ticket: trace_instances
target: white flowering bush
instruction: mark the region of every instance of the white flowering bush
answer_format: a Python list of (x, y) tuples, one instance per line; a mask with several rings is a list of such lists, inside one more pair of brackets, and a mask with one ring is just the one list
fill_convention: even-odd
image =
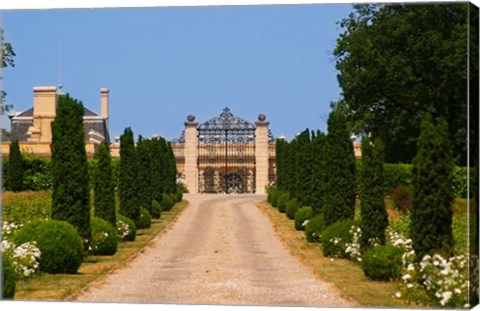
[(89, 251), (94, 255), (112, 255), (116, 252), (118, 243), (117, 238), (117, 230), (108, 222), (95, 216), (91, 218), (92, 238), (89, 245)]
[(15, 231), (19, 229), (22, 225), (17, 225), (13, 223), (3, 222), (2, 231), (2, 240), (0, 246), (0, 251), (10, 257), (15, 274), (17, 279), (24, 279), (36, 273), (39, 269), (41, 253), (35, 241), (24, 243), (18, 246), (9, 240)]
[(131, 230), (130, 226), (125, 222), (121, 220), (117, 220), (116, 224), (117, 228), (117, 237), (118, 241), (122, 241), (123, 240), (130, 234)]
[(345, 252), (350, 259), (355, 262), (361, 262), (362, 260), (362, 256), (360, 248), (360, 242), (362, 234), (362, 232), (361, 228), (354, 225), (353, 225), (349, 231), (349, 232), (352, 237), (352, 239), (350, 243), (345, 243)]

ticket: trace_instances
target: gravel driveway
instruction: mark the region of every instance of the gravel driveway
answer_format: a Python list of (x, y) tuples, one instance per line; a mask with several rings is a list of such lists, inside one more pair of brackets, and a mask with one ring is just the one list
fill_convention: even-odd
[(276, 236), (270, 222), (254, 204), (266, 197), (257, 195), (211, 195), (186, 194), (184, 198), (191, 203), (171, 228), (155, 238), (149, 246), (126, 267), (114, 272), (92, 286), (84, 293), (76, 298), (77, 301), (94, 302), (119, 302), (197, 304), (245, 305), (344, 307), (357, 305), (356, 303), (342, 298), (331, 285), (316, 278), (293, 256)]

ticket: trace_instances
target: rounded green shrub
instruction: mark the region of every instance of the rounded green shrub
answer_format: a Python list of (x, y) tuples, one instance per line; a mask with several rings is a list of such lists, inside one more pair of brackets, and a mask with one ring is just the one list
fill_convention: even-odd
[(176, 197), (176, 202), (181, 202), (183, 198), (183, 191), (178, 187), (177, 186), (175, 195)]
[(2, 295), (1, 299), (13, 299), (15, 294), (16, 284), (15, 273), (11, 258), (4, 253), (0, 253), (2, 254), (2, 261), (3, 265), (2, 270), (2, 280), (3, 278), (2, 287)]
[(303, 225), (306, 220), (310, 220), (314, 215), (312, 207), (308, 206), (304, 206), (297, 211), (295, 215), (295, 229), (299, 231), (303, 231), (305, 230), (305, 226)]
[(409, 187), (407, 186), (401, 185), (397, 187), (396, 187), (391, 194), (391, 195), (393, 202), (394, 207), (401, 212), (407, 212), (411, 209), (412, 200)]
[(52, 220), (35, 220), (29, 223), (15, 233), (13, 241), (17, 246), (27, 242), (35, 241), (41, 252), (39, 270), (48, 273), (76, 273), (84, 257), (84, 246), (80, 237), (76, 229), (70, 224), (64, 221)]
[(320, 243), (320, 237), (325, 228), (325, 223), (323, 214), (319, 214), (312, 218), (311, 218), (305, 227), (305, 235), (308, 242)]
[(142, 207), (140, 209), (140, 217), (137, 223), (137, 228), (140, 229), (150, 228), (151, 224), (151, 216), (149, 212), (146, 208)]
[(277, 188), (272, 188), (271, 195), (270, 203), (273, 207), (278, 208), (278, 199), (283, 192)]
[(134, 222), (129, 218), (119, 213), (116, 214), (117, 224), (117, 239), (121, 240), (122, 241), (134, 241), (136, 237), (136, 226)]
[(288, 218), (292, 220), (295, 219), (295, 215), (298, 210), (300, 209), (300, 205), (297, 199), (295, 198), (294, 198), (287, 202), (286, 209), (286, 214)]
[(274, 187), (270, 187), (269, 189), (268, 187), (267, 196), (267, 202), (273, 205), (272, 203), (272, 199), (276, 191), (276, 188)]
[(286, 206), (288, 202), (290, 199), (290, 193), (286, 192), (284, 192), (278, 197), (277, 204), (278, 209), (281, 213), (285, 213), (286, 211)]
[(386, 281), (398, 279), (400, 277), (402, 268), (402, 249), (389, 245), (383, 245), (370, 248), (363, 254), (361, 267), (364, 273), (369, 279), (377, 281)]
[(162, 193), (162, 198), (161, 203), (163, 212), (164, 211), (168, 211), (173, 207), (174, 203), (171, 198), (171, 196), (165, 193)]
[(116, 253), (117, 247), (117, 233), (115, 228), (107, 221), (98, 217), (93, 216), (91, 220), (92, 239), (90, 243), (90, 250), (93, 255), (112, 255)]
[(162, 207), (160, 203), (158, 201), (154, 200), (152, 200), (151, 207), (151, 214), (152, 218), (157, 219), (159, 219), (161, 216)]
[(169, 195), (172, 203), (172, 207), (176, 204), (177, 200), (177, 198), (176, 193), (170, 193)]
[(350, 232), (353, 226), (360, 227), (360, 222), (356, 220), (350, 219), (346, 219), (337, 222), (327, 227), (323, 232), (321, 236), (321, 239), (323, 254), (326, 257), (345, 258), (349, 258), (348, 254), (345, 252), (346, 244), (352, 242), (352, 235)]

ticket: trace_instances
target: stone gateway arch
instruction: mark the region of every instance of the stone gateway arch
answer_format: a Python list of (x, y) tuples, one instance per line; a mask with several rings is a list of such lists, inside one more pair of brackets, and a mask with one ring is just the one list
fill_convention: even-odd
[(185, 124), (185, 128), (180, 137), (172, 141), (172, 146), (175, 154), (179, 179), (185, 184), (190, 193), (248, 193), (265, 194), (265, 188), (275, 180), (275, 140), (268, 127), (269, 123), (264, 114), (260, 114), (257, 121), (252, 123), (236, 116), (226, 106), (220, 115), (200, 124), (196, 121), (195, 116), (189, 115)]

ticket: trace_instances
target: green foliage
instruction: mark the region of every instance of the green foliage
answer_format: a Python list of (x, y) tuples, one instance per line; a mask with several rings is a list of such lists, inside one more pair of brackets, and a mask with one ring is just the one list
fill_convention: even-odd
[(13, 299), (15, 294), (16, 286), (16, 281), (14, 268), (12, 263), (12, 259), (6, 253), (0, 252), (2, 259), (2, 272), (1, 276), (2, 282), (2, 294), (1, 299)]
[(286, 211), (286, 206), (288, 202), (290, 199), (290, 193), (286, 192), (282, 192), (279, 196), (277, 200), (278, 209), (281, 213), (285, 213)]
[(174, 203), (171, 196), (170, 195), (166, 193), (162, 193), (162, 198), (161, 203), (163, 212), (164, 211), (170, 211), (174, 204)]
[[(355, 132), (372, 133), (373, 137), (380, 137), (385, 143), (385, 160), (390, 163), (410, 163), (417, 152), (416, 142), (420, 132), (421, 114), (425, 112), (435, 112), (437, 117), (444, 117), (448, 123), (448, 138), (456, 157), (458, 165), (465, 165), (467, 145), (466, 134), (466, 124), (468, 96), (467, 88), (469, 75), (464, 74), (468, 71), (467, 45), (468, 37), (468, 3), (433, 5), (424, 2), (423, 4), (368, 4), (354, 5), (354, 12), (340, 22), (343, 32), (339, 36), (334, 53), (339, 83), (342, 89), (343, 99), (342, 108), (348, 116), (349, 122)], [(470, 72), (478, 72), (478, 62), (473, 62)]]
[(72, 98), (67, 94), (58, 97), (57, 113), (52, 125), (52, 141), (51, 145), (52, 157), (51, 161), (53, 182), (52, 205), (52, 219), (66, 221), (73, 225), (84, 240), (90, 240), (91, 236), (90, 219), (90, 197), (89, 180), (84, 138), (83, 119), (84, 109), (82, 103)]
[(295, 197), (287, 202), (285, 211), (288, 218), (291, 219), (295, 219), (295, 215), (298, 210), (300, 209), (300, 205), (297, 199)]
[(177, 186), (175, 195), (176, 201), (177, 202), (181, 202), (183, 198), (183, 191), (179, 188)]
[(123, 215), (119, 213), (116, 214), (117, 224), (117, 231), (119, 231), (120, 225), (123, 223), (128, 225), (128, 231), (122, 239), (124, 241), (134, 241), (136, 237), (136, 226), (134, 222), (134, 221)]
[[(0, 69), (8, 66), (13, 67), (15, 66), (14, 59), (15, 53), (13, 49), (12, 45), (4, 40), (4, 32), (3, 28), (0, 28)], [(3, 115), (10, 110), (13, 106), (9, 104), (5, 104), (4, 100), (6, 93), (2, 90), (0, 90), (0, 115)]]
[(39, 219), (27, 224), (14, 234), (13, 241), (16, 245), (20, 245), (26, 242), (30, 242), (35, 241), (41, 252), (39, 271), (51, 273), (76, 273), (84, 257), (84, 247), (80, 236), (75, 228), (69, 222), (54, 220), (41, 220)]
[(394, 164), (384, 163), (384, 192), (388, 194), (392, 192), (396, 188), (400, 186), (411, 186), (411, 172), (412, 168), (411, 164)]
[(326, 140), (327, 145), (325, 153), (326, 164), (325, 168), (326, 172), (326, 180), (323, 204), (323, 212), (327, 226), (344, 219), (353, 218), (355, 211), (355, 190), (356, 186), (355, 182), (355, 160), (353, 146), (347, 126), (347, 122), (345, 117), (341, 111), (334, 109), (330, 114), (328, 121), (328, 134)]
[(151, 141), (140, 136), (138, 137), (136, 149), (137, 157), (137, 183), (139, 194), (139, 204), (144, 207), (149, 211), (151, 211), (151, 205), (153, 194), (152, 181), (151, 156), (150, 147)]
[(430, 115), (425, 115), (421, 127), (421, 134), (418, 140), (418, 152), (413, 161), (412, 176), (413, 191), (412, 195), (411, 224), (411, 236), (417, 260), (421, 259), (425, 255), (435, 252), (449, 256), (453, 245), (452, 226), (452, 213), (453, 193), (452, 185), (453, 159), (448, 136), (448, 126), (445, 120), (441, 119), (437, 120), (437, 124), (433, 123)]
[(403, 213), (409, 212), (411, 208), (411, 202), (412, 198), (411, 197), (410, 188), (402, 185), (395, 188), (391, 195), (393, 202), (394, 207), (398, 210)]
[(101, 218), (95, 216), (91, 218), (92, 239), (90, 243), (91, 253), (94, 255), (113, 255), (117, 250), (117, 238), (116, 225), (115, 227), (109, 222)]
[(368, 137), (363, 137), (361, 145), (362, 151), (362, 169), (359, 175), (361, 209), (362, 229), (361, 245), (362, 249), (366, 249), (371, 245), (371, 241), (376, 241), (381, 244), (385, 244), (385, 230), (388, 225), (388, 216), (386, 210), (384, 199), (383, 184), (383, 145), (380, 139), (376, 139), (374, 146)]
[(136, 227), (139, 229), (143, 229), (150, 228), (151, 224), (151, 216), (149, 212), (146, 208), (141, 207), (140, 210), (140, 217), (136, 224)]
[(158, 201), (154, 200), (152, 200), (151, 207), (152, 212), (151, 214), (152, 218), (157, 219), (159, 219), (161, 216), (162, 206)]
[(396, 247), (389, 245), (382, 245), (370, 248), (363, 254), (361, 267), (365, 275), (370, 279), (376, 281), (384, 281), (395, 280), (400, 277), (402, 269), (402, 256), (403, 252), (401, 248)]
[(277, 188), (275, 187), (269, 187), (267, 190), (267, 202), (271, 204), (272, 206), (272, 200), (274, 195), (277, 190)]
[(114, 227), (116, 226), (115, 193), (112, 177), (112, 173), (111, 158), (108, 146), (106, 143), (102, 143), (97, 151), (95, 155), (95, 162), (96, 160), (94, 179), (94, 215), (107, 221)]
[(9, 169), (8, 171), (9, 175), (8, 177), (10, 185), (10, 189), (15, 192), (23, 190), (23, 180), (24, 178), (23, 159), (22, 155), (20, 151), (18, 139), (11, 142), (10, 147), (9, 158), (10, 156), (9, 163)]
[(12, 199), (2, 205), (2, 212), (4, 219), (2, 220), (13, 222), (17, 224), (23, 224), (39, 218), (44, 219), (51, 217), (51, 193), (47, 192), (37, 192), (25, 198), (24, 197)]
[(453, 177), (452, 182), (454, 197), (457, 198), (465, 198), (467, 197), (468, 177), (467, 179), (468, 168), (466, 167), (460, 167), (456, 166), (453, 171)]
[(137, 156), (134, 144), (133, 133), (130, 127), (125, 129), (124, 133), (120, 138), (120, 155), (119, 178), (119, 187), (118, 192), (120, 204), (120, 213), (137, 223), (140, 216), (140, 204), (137, 174), (138, 170), (137, 160)]
[(303, 231), (305, 230), (305, 226), (303, 226), (303, 225), (306, 220), (310, 220), (314, 215), (314, 213), (312, 207), (308, 206), (303, 206), (305, 207), (302, 207), (296, 212), (294, 226), (295, 224), (295, 229), (299, 231)]
[(305, 228), (305, 235), (308, 242), (316, 242), (314, 243), (320, 242), (320, 239), (321, 235), (326, 227), (323, 214), (317, 214), (316, 216), (309, 220), (309, 221)]
[(273, 207), (278, 208), (278, 199), (283, 192), (280, 189), (276, 188), (272, 188), (271, 193), (271, 202), (270, 202)]
[(346, 219), (337, 222), (331, 225), (326, 227), (326, 228), (321, 235), (321, 239), (323, 255), (327, 257), (343, 258), (348, 259), (348, 255), (345, 251), (347, 243), (352, 243), (352, 235), (350, 232), (352, 226), (360, 227), (360, 222), (356, 220), (350, 219)]
[(316, 135), (312, 135), (311, 148), (311, 170), (310, 193), (310, 204), (313, 209), (315, 214), (319, 214), (323, 213), (324, 200), (326, 188), (327, 177), (326, 172), (326, 136), (323, 132), (318, 131)]

